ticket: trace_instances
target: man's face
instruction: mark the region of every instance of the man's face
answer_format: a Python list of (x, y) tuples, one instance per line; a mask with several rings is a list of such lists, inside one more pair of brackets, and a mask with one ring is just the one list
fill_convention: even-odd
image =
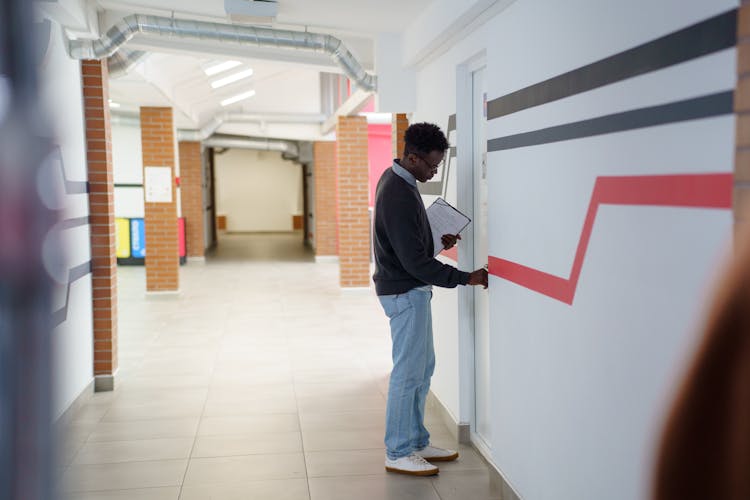
[(433, 150), (428, 155), (416, 154), (411, 154), (410, 160), (414, 166), (414, 170), (412, 173), (418, 181), (423, 182), (430, 180), (437, 172), (438, 168), (442, 162), (445, 154), (445, 151)]

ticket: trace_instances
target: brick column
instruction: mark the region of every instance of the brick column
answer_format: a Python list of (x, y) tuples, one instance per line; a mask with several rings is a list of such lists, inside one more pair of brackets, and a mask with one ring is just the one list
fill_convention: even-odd
[(108, 70), (106, 60), (86, 60), (81, 62), (83, 85), (89, 195), (89, 219), (90, 225), (93, 315), (94, 361), (95, 391), (113, 390), (115, 373), (118, 365), (117, 346), (117, 280), (114, 203), (113, 164), (112, 160), (110, 115), (108, 99)]
[(315, 249), (316, 257), (338, 256), (337, 213), (336, 162), (336, 142), (315, 142), (313, 147), (314, 169), (315, 217)]
[(407, 115), (403, 113), (392, 114), (392, 158), (401, 158), (404, 148), (404, 134), (409, 125)]
[(368, 130), (366, 118), (358, 116), (339, 116), (336, 131), (337, 140), (336, 147), (337, 165), (340, 283), (343, 288), (368, 287), (370, 282), (370, 228), (368, 204), (369, 196)]
[(738, 77), (734, 100), (736, 117), (736, 139), (734, 185), (734, 207), (735, 229), (737, 230), (750, 220), (750, 167), (750, 0), (743, 0), (738, 12), (737, 45), (737, 69)]
[(200, 142), (189, 142), (185, 141), (179, 143), (180, 186), (182, 215), (185, 219), (186, 229), (186, 236), (187, 256), (203, 258), (205, 245), (204, 238), (204, 212), (202, 158)]
[(176, 154), (175, 150), (173, 113), (171, 108), (153, 107), (142, 107), (140, 111), (144, 175), (144, 189), (148, 197), (149, 181), (146, 170), (150, 167), (168, 167), (171, 181), (171, 196), (167, 202), (145, 202), (145, 216), (144, 220), (146, 253), (145, 261), (146, 269), (146, 288), (148, 292), (164, 292), (177, 291), (179, 287), (179, 251), (175, 175)]

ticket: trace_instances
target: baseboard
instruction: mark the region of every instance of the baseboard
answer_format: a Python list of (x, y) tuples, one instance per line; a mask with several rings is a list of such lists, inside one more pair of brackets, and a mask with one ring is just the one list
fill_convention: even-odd
[(315, 262), (318, 263), (338, 263), (339, 261), (339, 257), (335, 255), (327, 255), (317, 256), (316, 254), (315, 258)]
[(490, 482), (491, 490), (500, 493), (501, 500), (521, 500), (521, 498), (490, 459), (492, 458), (487, 456), (471, 441), (471, 431), (469, 423), (460, 423), (455, 420), (452, 414), (442, 402), (430, 390), (427, 400), (427, 405), (438, 413), (454, 439), (459, 443), (472, 446), (484, 459), (487, 464), (490, 477)]
[(89, 402), (94, 393), (95, 380), (91, 380), (91, 381), (61, 415), (56, 420), (53, 425), (56, 431), (61, 431), (67, 428), (72, 420), (75, 414), (77, 414), (79, 410)]
[(206, 261), (205, 256), (188, 256), (187, 258), (187, 262), (190, 263), (198, 263), (205, 264)]
[(109, 375), (99, 375), (95, 376), (94, 381), (94, 392), (106, 392), (113, 391), (115, 387), (115, 374)]

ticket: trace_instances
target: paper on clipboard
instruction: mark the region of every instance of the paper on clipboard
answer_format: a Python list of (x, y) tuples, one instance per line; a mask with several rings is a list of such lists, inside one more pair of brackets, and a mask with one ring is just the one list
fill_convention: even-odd
[(426, 210), (427, 216), (431, 227), (434, 246), (434, 256), (437, 256), (444, 248), (441, 239), (443, 235), (450, 234), (456, 235), (460, 233), (472, 220), (441, 198), (437, 198)]

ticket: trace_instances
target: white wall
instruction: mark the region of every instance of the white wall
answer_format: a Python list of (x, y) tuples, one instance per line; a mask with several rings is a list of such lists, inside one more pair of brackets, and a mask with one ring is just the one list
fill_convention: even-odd
[[(143, 166), (142, 161), (142, 144), (140, 127), (131, 125), (112, 123), (112, 152), (115, 188), (114, 193), (115, 216), (125, 218), (144, 218)], [(117, 187), (123, 184), (139, 185), (142, 187)]]
[[(50, 46), (40, 68), (41, 98), (53, 121), (52, 125), (59, 145), (65, 177), (68, 181), (87, 182), (87, 174), (80, 69), (80, 62), (69, 59), (62, 43), (63, 37), (58, 25), (52, 23), (53, 31), (50, 38)], [(54, 417), (58, 418), (81, 393), (93, 379), (93, 335), (91, 274), (70, 283), (70, 290), (67, 300), (67, 319), (54, 330), (52, 338), (55, 365), (54, 369), (55, 397), (53, 404)], [(62, 234), (63, 250), (70, 269), (91, 261), (88, 223), (63, 230)], [(79, 219), (89, 215), (87, 193), (65, 195), (65, 207), (61, 219)], [(66, 286), (61, 286), (55, 295), (54, 309), (59, 310), (66, 305)]]
[[(655, 442), (675, 384), (693, 347), (713, 273), (731, 238), (732, 216), (728, 209), (601, 205), (597, 216), (572, 305), (494, 276), (490, 281), (490, 325), (492, 461), (525, 500), (599, 498), (628, 500), (648, 497)], [(598, 177), (732, 172), (735, 117), (726, 115), (489, 153), (488, 158), (490, 255), (564, 278), (569, 276), (594, 185)], [(445, 128), (448, 116), (456, 111), (456, 67), (482, 52), (486, 52), (488, 99), (494, 99), (665, 35), (736, 7), (735, 0), (649, 2), (524, 0), (515, 2), (451, 46), (431, 56), (410, 45), (410, 52), (427, 61), (417, 66), (417, 109), (411, 121), (433, 121)], [(735, 49), (726, 50), (489, 121), (486, 128), (490, 139), (596, 117), (731, 90), (735, 83)], [(433, 310), (438, 363), (432, 390), (454, 415), (460, 415), (458, 332), (457, 292), (438, 289)], [(406, 41), (413, 45), (421, 33), (411, 33)], [(454, 184), (448, 190), (449, 201), (457, 197)], [(472, 133), (459, 128), (458, 135)]]
[(290, 161), (283, 160), (280, 153), (237, 149), (230, 149), (223, 154), (215, 156), (215, 170), (217, 215), (227, 215), (227, 230), (241, 232), (266, 231), (292, 231), (292, 215), (301, 215), (303, 211), (302, 174), (302, 167)]

